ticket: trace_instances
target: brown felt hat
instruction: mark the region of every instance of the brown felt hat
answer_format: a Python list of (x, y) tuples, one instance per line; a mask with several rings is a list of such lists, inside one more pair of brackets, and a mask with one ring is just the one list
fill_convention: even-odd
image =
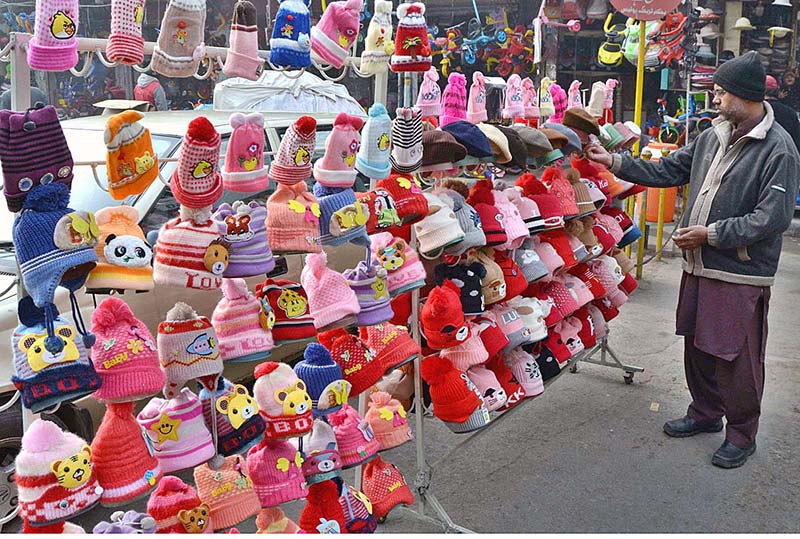
[(423, 149), (422, 167), (454, 163), (463, 160), (467, 154), (466, 148), (455, 139), (450, 133), (439, 130), (433, 130), (429, 131), (424, 131), (422, 135)]
[(540, 130), (547, 138), (551, 145), (554, 150), (557, 149), (561, 150), (569, 143), (568, 139), (565, 135), (554, 129), (546, 128), (541, 128)]
[(596, 136), (600, 136), (600, 130), (598, 122), (592, 115), (582, 108), (571, 108), (566, 111), (562, 120), (562, 125), (575, 129), (580, 130), (588, 134), (592, 134)]

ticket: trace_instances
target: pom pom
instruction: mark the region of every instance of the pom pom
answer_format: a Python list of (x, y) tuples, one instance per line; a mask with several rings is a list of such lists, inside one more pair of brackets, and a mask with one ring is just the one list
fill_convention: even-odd
[(254, 375), (256, 379), (271, 373), (277, 369), (280, 363), (274, 362), (263, 362), (255, 367), (254, 371)]
[(304, 352), (304, 360), (310, 365), (327, 365), (333, 362), (330, 352), (322, 345), (318, 343), (309, 343)]
[(194, 319), (198, 318), (198, 315), (194, 308), (183, 302), (178, 302), (167, 312), (166, 321), (181, 321)]
[(50, 421), (42, 419), (36, 419), (30, 426), (22, 439), (22, 449), (31, 453), (39, 453), (46, 452), (63, 443), (63, 432), (58, 425)]
[(427, 357), (422, 363), (420, 373), (423, 379), (430, 385), (436, 385), (444, 382), (449, 374), (455, 369), (450, 361), (437, 355), (437, 356)]
[(431, 67), (424, 75), (424, 79), (430, 81), (434, 83), (438, 82), (439, 78), (438, 72), (436, 68), (435, 67)]
[(573, 168), (570, 168), (566, 170), (566, 176), (572, 185), (573, 184), (580, 182), (580, 175), (579, 171)]
[(358, 13), (362, 12), (363, 6), (363, 0), (347, 0), (344, 6), (345, 9), (351, 11)]
[(318, 334), (318, 341), (329, 350), (331, 350), (334, 344), (338, 339), (343, 337), (348, 338), (346, 337), (350, 335), (345, 328), (339, 328), (327, 331)]
[(452, 84), (455, 87), (462, 88), (466, 89), (466, 77), (462, 73), (456, 72), (451, 72), (448, 78), (448, 85)]
[(526, 172), (516, 179), (515, 185), (523, 189), (523, 194), (527, 197), (540, 194), (546, 194), (548, 189), (541, 183), (533, 173)]
[(224, 297), (230, 300), (247, 298), (250, 294), (245, 280), (241, 278), (224, 278), (221, 286)]
[(384, 391), (378, 391), (371, 394), (370, 397), (371, 403), (377, 406), (385, 406), (389, 405), (393, 397), (388, 393)]
[(218, 134), (213, 125), (205, 116), (199, 116), (190, 122), (187, 129), (186, 138), (196, 142), (209, 142), (219, 135)]
[(542, 175), (541, 182), (550, 189), (553, 187), (554, 182), (565, 177), (562, 169), (554, 167), (548, 167)]
[(474, 207), (478, 204), (481, 203), (493, 206), (494, 204), (494, 197), (492, 191), (492, 184), (490, 180), (480, 180), (470, 189), (468, 199), (467, 197), (467, 202)]
[(82, 336), (82, 340), (85, 348), (88, 349), (92, 348), (96, 342), (96, 337), (93, 333), (89, 332), (90, 333), (87, 333)]
[(343, 425), (350, 420), (351, 415), (355, 412), (349, 405), (346, 404), (342, 406), (343, 407), (332, 414), (328, 415), (327, 417), (331, 426), (336, 427), (344, 426)]
[(92, 314), (92, 329), (96, 331), (105, 332), (122, 323), (129, 325), (135, 325), (137, 321), (130, 308), (124, 301), (116, 297), (112, 296), (103, 300), (94, 311)]
[(309, 253), (306, 257), (306, 264), (315, 275), (318, 277), (325, 268), (326, 270), (327, 258), (325, 251), (318, 253)]
[(314, 117), (308, 116), (302, 116), (295, 122), (294, 126), (297, 132), (301, 134), (308, 135), (315, 131), (317, 123)]
[(369, 116), (373, 118), (384, 115), (388, 115), (388, 111), (384, 105), (380, 103), (374, 103), (369, 109)]
[(24, 202), (23, 208), (41, 212), (48, 212), (66, 209), (68, 205), (70, 193), (68, 187), (61, 183), (54, 182), (49, 184), (37, 185), (27, 195)]
[(64, 345), (62, 340), (58, 337), (53, 335), (49, 335), (44, 341), (45, 349), (52, 354), (59, 354), (63, 351)]
[(472, 76), (472, 80), (474, 84), (476, 84), (480, 86), (484, 86), (485, 84), (485, 78), (484, 74), (480, 71), (475, 71)]
[(458, 193), (467, 200), (471, 192), (466, 182), (455, 179), (447, 179), (442, 184), (444, 188), (449, 189)]

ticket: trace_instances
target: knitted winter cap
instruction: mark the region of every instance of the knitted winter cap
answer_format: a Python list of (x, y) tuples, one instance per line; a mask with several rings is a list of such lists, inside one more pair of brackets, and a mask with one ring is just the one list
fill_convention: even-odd
[(262, 507), (274, 507), (306, 496), (309, 491), (301, 469), (303, 459), (300, 452), (289, 441), (266, 438), (250, 449), (247, 456), (247, 466), (253, 485)]
[(477, 327), (470, 323), (470, 336), (463, 342), (453, 347), (443, 349), (440, 353), (440, 357), (448, 359), (457, 369), (465, 371), (474, 366), (485, 363), (489, 358), (488, 354), (477, 331)]
[(108, 403), (105, 414), (92, 443), (93, 472), (103, 490), (100, 501), (103, 506), (112, 507), (129, 503), (146, 495), (154, 488), (163, 475), (149, 439), (143, 433), (133, 414), (135, 401), (119, 403)]
[(191, 306), (179, 301), (167, 313), (165, 321), (159, 323), (157, 341), (160, 364), (167, 378), (163, 393), (168, 397), (175, 396), (183, 385), (189, 380), (207, 376), (221, 375), (223, 368), (223, 363), (219, 350), (215, 331), (209, 319), (199, 315)]
[(224, 272), (223, 277), (247, 277), (265, 275), (274, 269), (275, 263), (268, 240), (266, 229), (266, 220), (267, 212), (265, 206), (254, 200), (248, 203), (238, 200), (231, 205), (227, 203), (221, 204), (212, 216), (213, 220), (219, 223), (224, 232), (222, 238), (230, 244), (228, 260), (228, 266)]
[(259, 321), (261, 305), (258, 299), (249, 291), (245, 279), (223, 279), (222, 287), (223, 297), (217, 304), (212, 315), (211, 321), (217, 336), (220, 355), (225, 362), (240, 362), (262, 360), (270, 356), (274, 345), (270, 331), (263, 328)]
[(575, 193), (565, 173), (561, 168), (551, 167), (545, 170), (541, 178), (541, 182), (548, 188), (549, 192), (557, 196), (561, 205), (561, 210), (564, 217), (569, 217), (579, 215), (579, 210), (575, 198)]
[(422, 331), (426, 339), (428, 346), (434, 349), (442, 349), (456, 346), (466, 341), (470, 335), (470, 329), (465, 321), (460, 301), (460, 290), (454, 283), (446, 281), (440, 286), (434, 287), (429, 294), (421, 311), (420, 318)]
[(311, 28), (311, 51), (316, 57), (338, 69), (344, 65), (344, 61), (358, 34), (360, 14), (363, 8), (363, 0), (348, 0), (344, 1), (331, 2), (324, 11), (318, 23)]
[(205, 45), (203, 41), (206, 18), (206, 5), (205, 0), (171, 0), (168, 4), (161, 22), (158, 40), (153, 53), (151, 69), (155, 72), (171, 78), (190, 77), (196, 73), (201, 59), (205, 53)]
[(325, 155), (314, 163), (314, 177), (317, 182), (329, 187), (352, 187), (356, 177), (355, 164), (361, 138), (359, 131), (365, 122), (359, 116), (351, 116), (345, 113), (339, 113), (334, 122), (332, 130), (326, 139), (325, 146)]
[(469, 122), (461, 120), (442, 125), (441, 129), (448, 132), (461, 144), (467, 149), (468, 155), (479, 159), (492, 157), (493, 153), (489, 141), (484, 133), (475, 125)]
[(258, 31), (255, 6), (249, 0), (238, 0), (234, 5), (233, 16), (231, 20), (230, 45), (226, 57), (223, 73), (230, 77), (241, 77), (253, 81), (257, 81), (263, 70), (263, 62), (258, 55)]
[(521, 347), (517, 347), (504, 354), (504, 361), (506, 365), (511, 371), (516, 379), (524, 389), (527, 396), (536, 396), (544, 392), (544, 383), (540, 369), (534, 357), (527, 353)]
[(607, 292), (598, 277), (589, 265), (583, 263), (570, 270), (571, 274), (581, 279), (592, 294), (593, 299), (598, 299), (606, 295)]
[(301, 282), (308, 295), (308, 302), (310, 314), (314, 319), (314, 325), (319, 331), (352, 325), (360, 311), (360, 307), (355, 293), (348, 285), (343, 275), (327, 267), (327, 256), (324, 252), (306, 255), (305, 265), (301, 273)]
[(409, 108), (404, 107), (396, 109), (396, 116), (392, 123), (391, 137), (392, 141), (392, 147), (390, 157), (390, 163), (393, 170), (398, 173), (409, 174), (417, 172), (421, 165), (423, 156), (422, 119), (422, 112), (416, 107)]
[(183, 388), (177, 395), (169, 400), (154, 398), (137, 414), (137, 420), (148, 437), (163, 472), (167, 473), (193, 467), (210, 459), (215, 453), (211, 434), (203, 419), (202, 406), (198, 396), (187, 388)]
[(180, 216), (165, 223), (160, 229), (156, 243), (153, 272), (154, 281), (161, 285), (207, 290), (217, 289), (221, 286), (222, 276), (229, 265), (230, 243), (220, 237), (225, 229), (223, 224), (211, 219), (210, 206), (195, 210), (181, 205)]
[(543, 218), (536, 202), (532, 199), (525, 196), (521, 187), (514, 187), (503, 190), (503, 192), (511, 203), (516, 207), (529, 233), (531, 234), (542, 231), (545, 227)]
[(521, 118), (525, 117), (524, 110), (522, 82), (519, 75), (514, 73), (507, 80), (505, 92), (505, 100), (502, 112), (503, 118)]
[(359, 335), (366, 346), (376, 352), (376, 361), (380, 363), (386, 372), (406, 364), (420, 354), (420, 347), (411, 337), (406, 327), (387, 322), (371, 326), (359, 327)]
[[(13, 353), (14, 373), (11, 381), (20, 393), (24, 406), (35, 413), (51, 408), (61, 402), (68, 402), (92, 393), (101, 385), (101, 380), (87, 356), (86, 349), (74, 325), (59, 316), (53, 305), (48, 306), (49, 318), (45, 310), (37, 308), (30, 296), (26, 296), (18, 303), (18, 315), (20, 322), (11, 337), (11, 348)], [(47, 340), (51, 337), (57, 340), (58, 347), (51, 346), (55, 352), (48, 349)]]
[(511, 126), (518, 134), (527, 148), (528, 156), (536, 158), (541, 157), (553, 151), (553, 148), (548, 138), (542, 131), (517, 123)]
[(92, 360), (96, 370), (102, 381), (102, 385), (93, 395), (95, 399), (111, 402), (135, 401), (156, 394), (164, 387), (166, 380), (159, 364), (157, 349), (152, 335), (147, 327), (135, 317), (128, 305), (117, 297), (112, 296), (105, 299), (96, 307), (92, 314), (92, 331), (97, 339), (92, 349)]
[(340, 409), (328, 416), (328, 420), (333, 428), (337, 443), (337, 447), (341, 457), (344, 469), (361, 464), (370, 460), (376, 455), (380, 447), (369, 423), (361, 417), (358, 411), (345, 402)]
[(555, 83), (552, 83), (549, 88), (555, 113), (550, 117), (553, 122), (560, 123), (567, 108), (567, 94), (561, 86)]
[(440, 127), (443, 127), (453, 122), (466, 120), (467, 93), (466, 88), (466, 77), (461, 73), (454, 71), (448, 77), (448, 81), (442, 96), (442, 113), (440, 119)]
[[(316, 413), (320, 412), (319, 407), (321, 397), (328, 386), (344, 378), (340, 366), (334, 362), (329, 351), (322, 345), (318, 343), (309, 343), (304, 352), (303, 359), (295, 364), (294, 371), (299, 378), (305, 383), (307, 392), (312, 402), (312, 410)], [(323, 409), (326, 414), (334, 412), (341, 403), (334, 406)]]
[(586, 306), (588, 312), (595, 330), (595, 336), (598, 341), (606, 337), (608, 333), (608, 326), (604, 317), (601, 311), (594, 302)]
[(146, 242), (142, 229), (138, 226), (139, 214), (133, 206), (114, 206), (100, 209), (95, 216), (95, 221), (99, 229), (99, 241), (95, 247), (98, 263), (88, 276), (86, 282), (87, 291), (101, 293), (113, 290), (124, 290), (147, 291), (152, 290), (154, 286), (151, 263), (153, 256), (152, 247)]
[(505, 300), (509, 300), (521, 294), (528, 287), (528, 282), (523, 273), (511, 257), (505, 252), (498, 250), (494, 250), (494, 260), (501, 269), (506, 286), (506, 291)]
[[(413, 175), (407, 174), (393, 174), (389, 177), (377, 182), (375, 193), (378, 189), (382, 189), (389, 193), (395, 204), (398, 216), (402, 224), (409, 224), (420, 220), (429, 214), (429, 210), (426, 197), (424, 195), (418, 180)], [(380, 205), (376, 203), (376, 209), (380, 209)]]
[(495, 205), (495, 199), (492, 189), (491, 181), (477, 181), (470, 190), (467, 201), (475, 210), (478, 214), (485, 237), (487, 246), (496, 246), (506, 244), (508, 240), (504, 222), (504, 216)]
[(370, 326), (390, 320), (393, 315), (391, 307), (389, 290), (387, 284), (388, 271), (377, 262), (372, 261), (368, 264), (364, 261), (360, 261), (356, 268), (345, 270), (343, 274), (349, 286), (355, 293), (359, 304), (360, 310), (357, 316), (357, 325), (362, 326)]
[(97, 503), (103, 491), (93, 473), (92, 452), (86, 441), (69, 432), (62, 431), (56, 424), (46, 420), (36, 419), (23, 434), (20, 451), (14, 461), (14, 474), (21, 517), (31, 526), (40, 526), (59, 522), (86, 512)]
[(500, 410), (507, 410), (517, 405), (527, 396), (525, 390), (505, 363), (502, 354), (497, 354), (485, 365), (496, 377), (507, 397), (506, 402)]
[(363, 493), (347, 483), (341, 477), (337, 477), (332, 480), (337, 487), (339, 495), (338, 500), (344, 516), (345, 528), (347, 533), (374, 533), (377, 528), (378, 522), (372, 514), (372, 505), (370, 501)]
[(502, 164), (510, 162), (512, 158), (509, 147), (508, 140), (503, 133), (496, 126), (482, 122), (476, 125), (488, 139), (493, 154), (497, 163)]
[(83, 286), (87, 274), (95, 265), (97, 258), (93, 248), (100, 233), (92, 212), (76, 211), (68, 207), (69, 189), (65, 184), (51, 183), (32, 188), (25, 200), (22, 211), (14, 220), (12, 235), (21, 274), (26, 290), (39, 308), (54, 301), (56, 288), (60, 284), (73, 291)]
[[(265, 145), (264, 124), (264, 116), (259, 112), (245, 114), (236, 112), (228, 119), (233, 130), (228, 142), (224, 167), (221, 175), (224, 189), (244, 193), (254, 193), (266, 189), (268, 185), (267, 169), (264, 163), (264, 149)], [(248, 4), (250, 9), (255, 9), (248, 0), (238, 0), (234, 8), (237, 14), (243, 5)], [(255, 28), (255, 19), (252, 24)]]
[(482, 279), (482, 291), (486, 305), (490, 305), (496, 303), (505, 299), (507, 292), (507, 287), (502, 268), (495, 262), (494, 255), (495, 249), (483, 248), (470, 253), (468, 257), (469, 262), (475, 261), (479, 263), (484, 267), (486, 274)]
[(352, 243), (368, 247), (369, 242), (366, 225), (368, 224), (371, 213), (368, 205), (357, 200), (353, 188), (335, 188), (316, 183), (313, 188), (314, 194), (319, 203), (320, 219), (320, 240), (321, 245), (338, 246), (347, 243)]
[(486, 406), (490, 412), (495, 411), (502, 407), (507, 402), (507, 397), (495, 374), (482, 365), (478, 365), (470, 368), (467, 372), (469, 378), (479, 391)]
[(581, 325), (578, 334), (579, 338), (583, 344), (585, 349), (588, 349), (594, 346), (597, 342), (597, 338), (594, 326), (588, 311), (588, 309), (585, 305), (583, 308), (576, 312), (572, 318), (579, 321)]
[(269, 60), (272, 65), (280, 67), (300, 69), (311, 65), (310, 50), (311, 45), (310, 34), (310, 25), (309, 2), (305, 0), (281, 0), (278, 7), (269, 44), (270, 53)]
[(438, 356), (432, 356), (423, 360), (421, 368), (421, 375), (430, 387), (430, 394), (434, 409), (434, 415), (443, 421), (454, 433), (466, 433), (483, 427), (490, 422), (490, 416), (476, 387), (469, 379), (466, 373), (455, 368), (448, 359)]
[(364, 49), (361, 53), (360, 72), (365, 75), (374, 75), (386, 73), (391, 55), (394, 51), (394, 43), (392, 39), (392, 11), (393, 7), (390, 0), (375, 0), (374, 5), (373, 16), (368, 24)]
[(525, 326), (523, 321), (517, 310), (507, 303), (493, 305), (492, 311), (496, 318), (498, 326), (508, 338), (509, 342), (503, 351), (526, 344), (532, 340), (532, 329)]
[(439, 79), (438, 71), (435, 67), (431, 67), (425, 73), (420, 88), (416, 105), (421, 111), (423, 116), (433, 116), (438, 117), (441, 113), (441, 90), (438, 83)]
[(414, 228), (419, 244), (419, 250), (422, 255), (428, 257), (434, 257), (441, 253), (443, 249), (463, 241), (465, 236), (458, 223), (450, 205), (451, 201), (448, 197), (441, 198), (433, 193), (427, 192), (423, 194), (428, 201), (429, 215), (419, 222), (414, 224)]
[(537, 341), (544, 339), (547, 333), (545, 318), (549, 313), (550, 305), (543, 301), (535, 297), (517, 297), (509, 301), (508, 305), (515, 309), (519, 315), (525, 327), (530, 330), (530, 340)]
[(556, 277), (557, 280), (563, 284), (570, 292), (576, 300), (579, 308), (585, 305), (595, 299), (593, 294), (586, 284), (579, 278), (571, 274), (564, 274)]
[(216, 428), (217, 451), (221, 455), (226, 456), (244, 452), (261, 439), (265, 429), (264, 419), (259, 414), (259, 410), (255, 400), (251, 398), (246, 387), (232, 382), (221, 376), (217, 380), (212, 393), (210, 387), (201, 386), (199, 397), (202, 405), (203, 417), (206, 425), (212, 432)]
[(346, 533), (346, 526), (343, 512), (341, 506), (338, 502), (338, 490), (336, 485), (331, 479), (314, 484), (309, 487), (305, 505), (298, 521), (298, 525), (303, 532), (311, 534), (333, 534)]
[(444, 189), (436, 192), (440, 199), (449, 198), (452, 203), (453, 210), (460, 228), (464, 234), (464, 240), (453, 245), (445, 249), (446, 254), (457, 255), (462, 254), (473, 248), (480, 247), (486, 244), (486, 238), (478, 212), (471, 206), (466, 201), (462, 194), (450, 189)]
[(308, 192), (305, 182), (301, 181), (293, 184), (279, 183), (267, 202), (267, 217), (266, 226), (270, 245), (275, 251), (284, 252), (321, 252), (319, 218), (320, 214), (319, 203), (312, 193)]
[(316, 120), (310, 116), (301, 116), (285, 132), (279, 146), (278, 151), (269, 167), (269, 177), (279, 183), (292, 184), (306, 180), (311, 177), (312, 169), (311, 161), (316, 149)]
[(142, 36), (142, 24), (144, 16), (144, 0), (134, 0), (132, 1), (114, 1), (111, 6), (111, 30), (106, 49), (106, 53), (109, 61), (133, 66), (141, 63), (144, 58), (144, 40)]
[(256, 296), (260, 302), (262, 308), (258, 318), (263, 328), (271, 328), (273, 340), (276, 344), (306, 340), (316, 335), (312, 317), (309, 313), (307, 295), (301, 284), (286, 280), (279, 280), (267, 279), (256, 286)]
[(379, 454), (375, 459), (365, 465), (363, 472), (363, 490), (372, 503), (373, 514), (377, 519), (385, 518), (393, 507), (401, 504), (409, 506), (414, 504), (414, 497), (397, 465), (384, 462)]
[[(495, 207), (501, 212), (503, 218), (502, 220), (507, 237), (507, 241), (496, 248), (505, 250), (514, 249), (520, 246), (524, 240), (530, 236), (527, 225), (522, 218), (518, 209), (509, 199), (505, 190), (492, 189), (492, 193)], [(487, 182), (487, 189), (489, 188), (490, 180), (478, 180), (481, 182)], [(500, 187), (505, 186), (501, 182)]]
[(337, 447), (335, 435), (332, 427), (320, 417), (313, 421), (312, 430), (302, 437), (303, 472), (309, 485), (337, 477), (341, 474), (342, 462)]
[(193, 474), (199, 497), (201, 501), (209, 506), (211, 521), (215, 530), (220, 530), (234, 526), (257, 514), (261, 508), (260, 501), (254, 490), (252, 481), (248, 474), (247, 465), (243, 456), (239, 455), (232, 455), (225, 458), (223, 464), (218, 468), (213, 469), (206, 463), (195, 468)]
[(391, 70), (396, 73), (405, 72), (425, 72), (431, 68), (431, 48), (428, 38), (427, 24), (424, 17), (426, 6), (420, 2), (402, 3), (397, 7), (398, 24), (394, 50), (390, 62)]
[(180, 149), (177, 168), (173, 175), (170, 185), (174, 197), (181, 204), (190, 208), (200, 208), (212, 205), (219, 200), (223, 190), (222, 180), (218, 167), (221, 139), (220, 135), (209, 120), (202, 115), (190, 121)]
[(425, 270), (416, 253), (404, 240), (388, 232), (383, 232), (371, 236), (371, 245), (372, 257), (387, 270), (387, 285), (390, 295), (394, 297), (424, 286), (426, 275)]
[(464, 159), (467, 155), (466, 148), (455, 140), (455, 139), (449, 132), (438, 130), (424, 131), (422, 135), (423, 151), (422, 166), (427, 170), (447, 170), (453, 168), (455, 163)]
[[(157, 156), (153, 148), (150, 131), (138, 122), (145, 116), (140, 112), (130, 109), (109, 117), (104, 134), (104, 141), (108, 149), (106, 163), (108, 178), (108, 190), (114, 200), (123, 200), (129, 196), (140, 194), (157, 178), (159, 168)], [(112, 7), (112, 16), (116, 8)], [(142, 5), (136, 9), (144, 9)]]
[(550, 243), (556, 251), (559, 257), (563, 260), (565, 269), (568, 269), (577, 265), (578, 261), (575, 256), (571, 246), (567, 235), (564, 230), (558, 230), (546, 231), (539, 235), (542, 242)]
[(377, 352), (369, 347), (357, 336), (349, 333), (342, 328), (320, 333), (319, 337), (320, 343), (330, 351), (331, 356), (340, 367), (342, 371), (344, 379), (353, 386), (349, 396), (357, 396), (370, 388), (382, 377), (386, 370), (382, 363), (377, 360)]
[(539, 103), (540, 112), (542, 117), (549, 117), (555, 115), (556, 112), (553, 101), (553, 96), (550, 91), (550, 87), (553, 83), (548, 77), (544, 77), (540, 82)]
[(381, 450), (391, 449), (413, 439), (405, 410), (400, 402), (384, 391), (371, 393), (365, 418), (370, 424), (378, 442)]
[(358, 171), (370, 178), (377, 179), (388, 177), (391, 172), (391, 166), (389, 161), (391, 145), (392, 122), (384, 105), (380, 103), (375, 103), (369, 108), (368, 117), (361, 134), (361, 144), (357, 153), (355, 167)]
[(148, 500), (147, 511), (156, 521), (156, 533), (213, 533), (214, 524), (211, 520), (209, 506), (201, 501), (195, 489), (183, 482), (180, 478), (173, 476), (164, 476)]
[(27, 58), (29, 66), (34, 70), (43, 71), (65, 71), (75, 66), (78, 60), (77, 47), (77, 32), (79, 25), (79, 5), (77, 0), (41, 0), (37, 3), (35, 12), (40, 15), (34, 19), (34, 34), (28, 45)]
[(727, 61), (716, 70), (713, 76), (713, 82), (737, 97), (751, 101), (760, 102), (764, 100), (766, 88), (766, 74), (758, 53), (752, 50), (732, 60)]
[(538, 106), (538, 98), (535, 85), (530, 77), (525, 77), (522, 81), (523, 102), (524, 118), (530, 120), (540, 118), (540, 110)]
[(476, 261), (469, 264), (461, 263), (452, 265), (448, 264), (439, 264), (434, 269), (434, 279), (437, 284), (442, 285), (446, 279), (455, 284), (460, 290), (460, 298), (462, 310), (467, 317), (483, 313), (485, 307), (482, 289), (482, 281), (486, 276), (486, 270), (484, 266)]
[(487, 311), (481, 315), (473, 318), (473, 327), (478, 331), (485, 349), (491, 358), (497, 355), (505, 348), (509, 341), (498, 325), (496, 316), (491, 311)]
[(266, 362), (258, 365), (254, 371), (256, 379), (253, 389), (253, 395), (259, 407), (259, 412), (266, 422), (265, 436), (269, 438), (278, 438), (301, 435), (311, 430), (311, 414), (312, 404), (311, 399), (306, 390), (306, 383), (298, 377), (289, 365), (281, 363)]
[(469, 90), (466, 118), (468, 122), (475, 124), (488, 121), (488, 116), (486, 110), (486, 100), (485, 77), (483, 73), (479, 71), (474, 71), (472, 77), (472, 83)]

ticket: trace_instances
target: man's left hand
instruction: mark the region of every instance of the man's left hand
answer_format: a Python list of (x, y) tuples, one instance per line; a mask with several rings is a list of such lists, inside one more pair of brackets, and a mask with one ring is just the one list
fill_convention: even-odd
[(708, 242), (708, 230), (706, 226), (700, 225), (695, 225), (678, 229), (673, 236), (673, 240), (678, 247), (685, 250), (692, 250), (700, 247)]

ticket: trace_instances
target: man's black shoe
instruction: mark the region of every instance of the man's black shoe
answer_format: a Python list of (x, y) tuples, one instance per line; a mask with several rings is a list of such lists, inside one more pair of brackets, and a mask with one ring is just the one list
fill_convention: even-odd
[(663, 427), (664, 432), (671, 437), (681, 438), (693, 436), (700, 433), (713, 432), (719, 432), (723, 429), (723, 424), (721, 419), (711, 423), (701, 423), (688, 416), (666, 422)]
[(712, 458), (712, 464), (718, 467), (729, 469), (740, 467), (747, 461), (748, 457), (754, 453), (756, 449), (756, 443), (754, 442), (745, 448), (739, 448), (727, 440), (721, 446), (715, 453)]

